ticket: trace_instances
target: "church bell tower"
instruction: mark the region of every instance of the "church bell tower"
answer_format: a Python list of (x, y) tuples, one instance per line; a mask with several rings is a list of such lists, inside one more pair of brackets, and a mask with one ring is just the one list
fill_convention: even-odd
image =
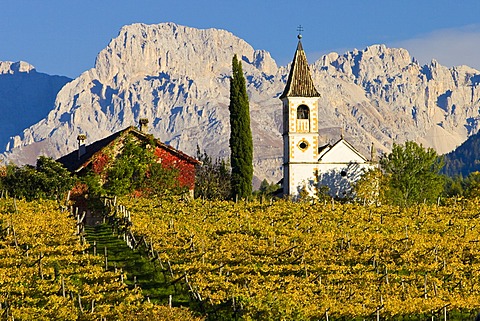
[(307, 60), (301, 41), (301, 35), (299, 34), (297, 48), (292, 62), (290, 71), (286, 86), (283, 93), (280, 97), (283, 105), (283, 144), (284, 148), (283, 167), (284, 171), (283, 184), (283, 189), (284, 195), (298, 196), (302, 188), (314, 185), (316, 167), (318, 156), (318, 99), (320, 96), (315, 87), (310, 73), (310, 69)]

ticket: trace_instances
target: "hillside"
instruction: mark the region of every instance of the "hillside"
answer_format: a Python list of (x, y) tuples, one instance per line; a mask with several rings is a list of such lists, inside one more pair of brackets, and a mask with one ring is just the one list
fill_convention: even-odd
[(461, 145), (453, 151), (445, 155), (445, 165), (442, 171), (447, 175), (452, 177), (460, 175), (464, 177), (468, 176), (471, 172), (480, 171), (480, 134), (478, 133), (471, 136)]
[[(138, 122), (139, 118), (150, 118), (150, 133), (171, 145), (191, 155), (195, 154), (197, 144), (213, 156), (227, 157), (229, 153), (228, 140), (229, 132), (228, 107), (231, 60), (235, 53), (241, 57), (251, 104), (251, 122), (255, 149), (254, 158), (255, 175), (260, 180), (278, 181), (282, 174), (281, 104), (278, 98), (285, 85), (289, 67), (279, 67), (266, 51), (253, 49), (248, 43), (225, 30), (210, 29), (202, 30), (169, 23), (155, 25), (135, 24), (123, 27), (120, 32), (97, 57), (95, 66), (62, 88), (57, 96), (55, 106), (46, 117), (11, 139), (3, 157), (16, 162), (32, 162), (40, 153), (57, 157), (76, 149), (76, 136), (81, 133), (87, 134), (88, 144)], [(407, 140), (414, 140), (441, 153), (449, 152), (478, 131), (480, 96), (478, 87), (480, 72), (466, 66), (447, 68), (433, 60), (431, 64), (420, 66), (405, 49), (388, 48), (383, 45), (374, 45), (362, 50), (356, 50), (344, 54), (330, 53), (312, 64), (313, 79), (320, 94), (319, 128), (323, 141), (338, 140), (343, 127), (347, 140), (366, 155), (373, 141), (378, 152), (388, 152), (394, 142), (401, 143)], [(304, 39), (303, 43), (308, 53), (308, 43), (322, 39)]]

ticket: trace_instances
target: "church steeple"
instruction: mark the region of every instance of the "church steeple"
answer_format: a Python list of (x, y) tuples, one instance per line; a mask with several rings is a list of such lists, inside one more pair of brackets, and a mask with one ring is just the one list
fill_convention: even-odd
[(310, 70), (308, 63), (301, 41), (301, 35), (299, 35), (298, 38), (299, 39), (296, 51), (292, 62), (290, 71), (286, 86), (283, 93), (280, 97), (280, 99), (287, 97), (320, 97), (320, 96), (314, 85), (313, 81), (311, 77)]
[(306, 56), (301, 43), (301, 35), (299, 35), (297, 48), (292, 63), (287, 83), (284, 91), (280, 98), (283, 104), (283, 114), (284, 170), (283, 186), (285, 195), (298, 196), (300, 192), (307, 182), (315, 181), (315, 170), (318, 159), (318, 100), (319, 94), (314, 86)]

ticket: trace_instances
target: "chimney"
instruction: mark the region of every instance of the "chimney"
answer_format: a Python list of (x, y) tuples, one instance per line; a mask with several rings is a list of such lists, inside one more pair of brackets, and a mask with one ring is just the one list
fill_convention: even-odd
[(148, 132), (148, 126), (149, 120), (146, 118), (141, 118), (139, 121), (140, 124), (139, 129), (141, 132), (146, 133)]
[(78, 159), (80, 159), (86, 152), (86, 148), (85, 144), (86, 136), (85, 134), (81, 134), (77, 136), (78, 144)]

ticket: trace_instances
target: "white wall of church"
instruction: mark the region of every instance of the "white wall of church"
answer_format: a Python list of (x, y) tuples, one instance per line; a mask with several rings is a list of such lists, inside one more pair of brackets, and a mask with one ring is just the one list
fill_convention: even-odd
[(327, 186), (329, 189), (329, 194), (335, 198), (343, 198), (352, 196), (354, 185), (362, 175), (370, 169), (374, 168), (376, 165), (369, 163), (334, 163), (324, 164), (319, 163), (317, 164), (290, 164), (289, 170), (285, 170), (285, 174), (289, 176), (289, 189), (288, 194), (296, 199), (304, 188), (310, 196), (314, 196), (320, 186)]
[(329, 194), (335, 198), (344, 198), (353, 196), (353, 188), (355, 184), (360, 178), (360, 177), (370, 169), (374, 168), (376, 165), (369, 163), (353, 163), (321, 164), (318, 165), (318, 186), (327, 186), (329, 189)]
[(289, 183), (290, 187), (289, 190), (289, 194), (294, 198), (298, 197), (303, 188), (306, 188), (311, 196), (315, 195), (316, 178), (315, 174), (317, 170), (317, 164), (306, 164), (308, 163), (299, 164), (291, 163), (289, 167), (290, 171), (289, 172)]

